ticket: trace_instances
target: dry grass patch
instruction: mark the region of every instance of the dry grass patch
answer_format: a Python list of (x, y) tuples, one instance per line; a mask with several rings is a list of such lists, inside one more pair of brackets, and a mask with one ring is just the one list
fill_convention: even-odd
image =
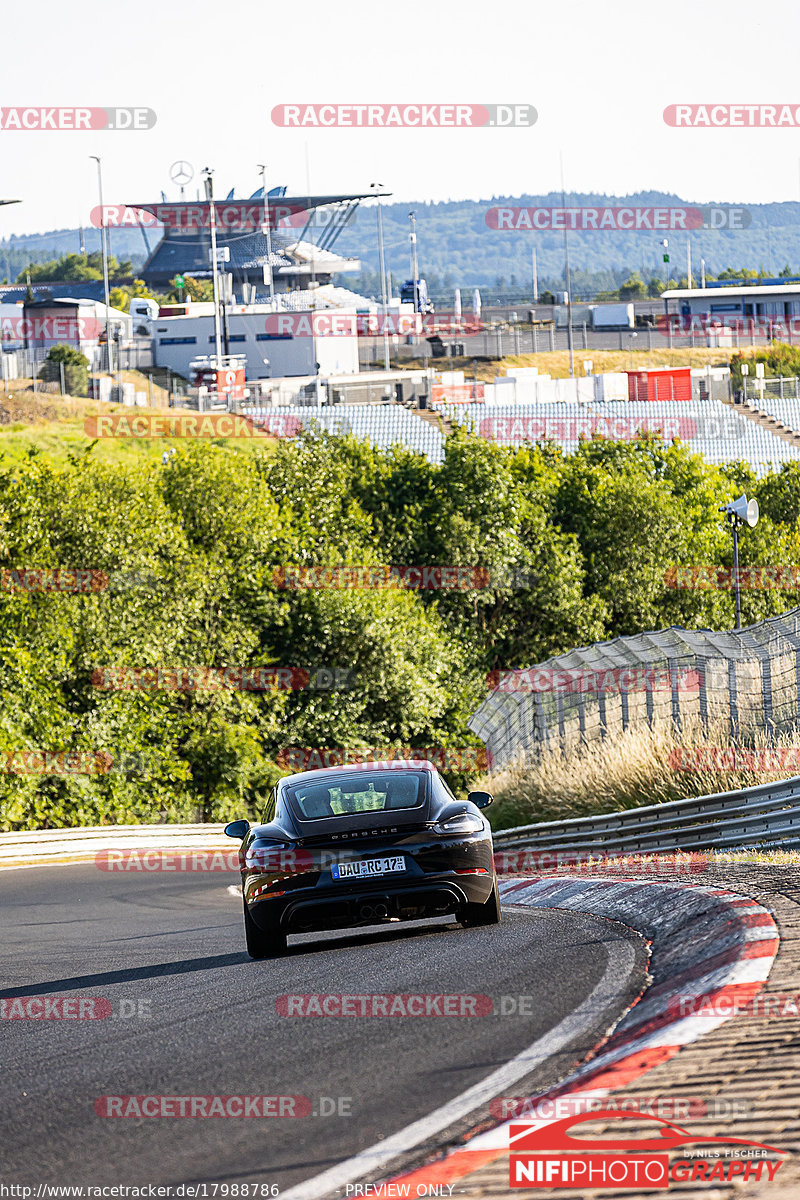
[(492, 791), (497, 803), (487, 812), (495, 830), (524, 824), (602, 814), (641, 806), (749, 787), (798, 774), (797, 767), (789, 763), (784, 769), (770, 751), (789, 747), (800, 748), (800, 737), (786, 737), (768, 746), (766, 738), (756, 736), (740, 748), (766, 751), (753, 767), (734, 762), (735, 769), (709, 769), (702, 762), (693, 769), (680, 769), (677, 763), (687, 763), (687, 750), (731, 750), (731, 742), (723, 724), (704, 735), (701, 730), (685, 729), (682, 735), (665, 726), (634, 728), (583, 747), (545, 749), (537, 760), (488, 773), (475, 787)]

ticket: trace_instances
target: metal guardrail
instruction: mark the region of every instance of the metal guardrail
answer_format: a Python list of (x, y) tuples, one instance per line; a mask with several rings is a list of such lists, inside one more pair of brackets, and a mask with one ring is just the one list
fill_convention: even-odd
[(663, 852), (737, 848), (783, 848), (800, 847), (800, 775), (788, 779), (729, 792), (624, 810), (597, 817), (578, 818), (527, 825), (496, 832), (493, 836), (495, 846), (505, 849), (529, 849), (601, 852), (609, 856), (646, 851)]
[(183, 851), (221, 849), (230, 849), (233, 844), (223, 833), (224, 823), (204, 824), (175, 824), (83, 827), (51, 830), (36, 830), (0, 833), (0, 868), (11, 866), (27, 866), (51, 863), (78, 862), (92, 862), (99, 853), (111, 850), (162, 850)]

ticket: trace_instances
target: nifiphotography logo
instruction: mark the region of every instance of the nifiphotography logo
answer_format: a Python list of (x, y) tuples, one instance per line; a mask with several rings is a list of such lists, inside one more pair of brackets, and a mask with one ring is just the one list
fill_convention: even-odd
[[(767, 1157), (784, 1153), (776, 1147), (743, 1139), (695, 1134), (662, 1117), (650, 1116), (645, 1119), (655, 1126), (650, 1137), (581, 1137), (579, 1126), (587, 1121), (632, 1120), (642, 1124), (642, 1114), (606, 1109), (570, 1116), (543, 1126), (510, 1125), (509, 1185), (515, 1187), (585, 1188), (591, 1190), (668, 1190), (672, 1184), (703, 1184), (738, 1181), (772, 1182), (783, 1161)], [(690, 1152), (681, 1148), (696, 1143), (710, 1148)], [(680, 1150), (680, 1155), (671, 1162), (668, 1152)]]

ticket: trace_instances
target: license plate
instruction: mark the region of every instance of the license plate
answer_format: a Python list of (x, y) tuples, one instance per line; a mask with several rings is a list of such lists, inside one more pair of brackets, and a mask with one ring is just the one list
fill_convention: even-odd
[(405, 859), (403, 855), (336, 864), (332, 865), (332, 876), (334, 880), (370, 878), (383, 875), (402, 872), (406, 869)]

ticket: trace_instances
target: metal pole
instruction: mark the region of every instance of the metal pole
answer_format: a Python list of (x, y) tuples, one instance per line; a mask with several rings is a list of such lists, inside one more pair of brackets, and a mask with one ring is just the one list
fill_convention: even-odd
[(417, 249), (415, 225), (415, 212), (410, 212), (409, 217), (411, 228), (410, 238), (411, 248), (411, 264), (414, 292), (414, 312), (420, 312), (418, 296), (418, 266)]
[[(570, 377), (574, 377), (574, 358), (571, 299), (571, 282), (568, 247), (567, 223), (565, 218), (564, 225), (565, 280), (567, 289), (567, 314), (568, 318), (567, 327), (570, 370)], [(562, 163), (562, 210), (566, 211), (565, 195), (563, 179), (563, 161)]]
[(103, 200), (101, 156), (89, 156), (97, 162), (99, 197), (101, 216), (101, 245), (103, 268), (105, 314), (106, 362), (106, 369), (109, 374), (113, 371), (112, 363), (110, 329), (109, 310), (110, 306), (109, 293), (108, 260), (105, 217)]
[(739, 572), (738, 537), (738, 532), (736, 522), (732, 522), (734, 555), (734, 583), (735, 591), (736, 629), (741, 629), (740, 589)]
[(221, 369), (222, 363), (221, 338), (218, 289), (218, 274), (215, 205), (213, 195), (213, 172), (207, 167), (204, 172), (206, 196), (209, 201), (210, 209), (209, 214), (211, 237), (212, 271), (214, 308), (216, 370)]
[(267, 255), (269, 271), (269, 285), (270, 307), (274, 308), (274, 289), (273, 272), (271, 260), (272, 249), (271, 244), (270, 213), (266, 182), (266, 166), (260, 163), (259, 167), (262, 174), (262, 181), (264, 205), (264, 217), (265, 233), (267, 241)]
[(532, 272), (533, 294), (533, 304), (538, 305), (538, 275), (537, 252), (535, 246), (532, 250)]
[[(378, 226), (379, 260), (382, 305), (383, 311), (383, 332), (384, 366), (386, 371), (390, 371), (390, 363), (389, 342), (387, 326), (387, 312), (388, 306), (387, 297), (382, 219), (382, 208), (380, 194), (378, 194)], [(380, 188), (384, 185), (379, 183), (371, 184), (371, 188)]]

